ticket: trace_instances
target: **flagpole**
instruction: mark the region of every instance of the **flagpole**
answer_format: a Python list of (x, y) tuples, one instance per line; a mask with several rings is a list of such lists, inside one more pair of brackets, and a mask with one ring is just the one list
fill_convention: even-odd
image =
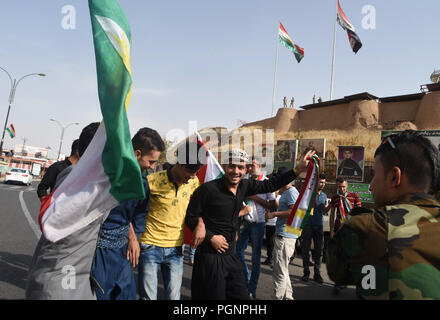
[(335, 57), (336, 38), (336, 28), (337, 22), (338, 4), (338, 0), (336, 0), (336, 15), (334, 23), (334, 32), (333, 45), (332, 64), (331, 78), (330, 93), (330, 100), (332, 100), (333, 96), (334, 77), (334, 73)]
[(278, 41), (279, 35), (279, 22), (277, 28), (276, 46), (276, 50), (275, 67), (274, 76), (273, 87), (272, 106), (272, 111), (271, 116), (273, 116), (274, 110), (275, 101), (276, 83), (277, 64), (278, 59), (278, 55), (279, 39)]

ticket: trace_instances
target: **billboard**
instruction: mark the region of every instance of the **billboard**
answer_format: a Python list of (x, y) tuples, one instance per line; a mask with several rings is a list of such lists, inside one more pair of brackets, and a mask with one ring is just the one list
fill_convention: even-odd
[(274, 168), (275, 172), (279, 167), (284, 167), (293, 168), (296, 166), (296, 162), (298, 147), (298, 140), (278, 140), (276, 146), (275, 150), (274, 163)]
[(258, 153), (262, 158), (263, 159), (262, 168), (263, 173), (266, 175), (273, 173), (274, 169), (273, 170), (274, 160), (273, 156), (274, 154), (274, 145), (271, 143), (265, 144), (267, 143), (262, 143), (264, 144), (259, 144), (258, 149), (259, 147)]
[(369, 190), (369, 184), (355, 183), (349, 183), (347, 189), (350, 192), (356, 193), (359, 197), (362, 203), (374, 203), (374, 200), (372, 195), (370, 191)]
[(325, 155), (326, 147), (326, 141), (325, 137), (320, 139), (301, 139), (299, 143), (300, 145), (300, 151), (299, 156), (303, 155), (306, 148), (308, 147), (313, 148), (320, 159), (324, 159)]
[(338, 146), (338, 163), (337, 168), (336, 177), (341, 177), (345, 178), (349, 182), (363, 182), (364, 172), (364, 159), (365, 151), (364, 147), (360, 146)]
[(49, 150), (44, 148), (36, 147), (25, 145), (26, 146), (16, 144), (14, 150), (14, 154), (17, 155), (39, 158), (47, 158)]

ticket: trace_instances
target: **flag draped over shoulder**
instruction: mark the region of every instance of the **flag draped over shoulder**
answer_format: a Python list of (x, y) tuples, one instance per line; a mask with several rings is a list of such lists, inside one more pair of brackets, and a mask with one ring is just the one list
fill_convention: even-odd
[(362, 46), (362, 44), (359, 37), (358, 36), (355, 32), (355, 28), (354, 27), (348, 19), (342, 9), (339, 0), (338, 1), (338, 5), (337, 20), (341, 27), (347, 32), (351, 48), (356, 54), (358, 51)]
[(14, 138), (16, 134), (15, 131), (15, 129), (12, 123), (9, 125), (11, 126), (6, 128), (6, 129), (8, 132), (11, 138)]
[(298, 63), (303, 59), (304, 55), (304, 49), (293, 43), (292, 39), (290, 37), (281, 22), (280, 21), (279, 28), (279, 33), (278, 31), (279, 39), (280, 43), (284, 45), (287, 48), (294, 54), (296, 59)]
[(305, 226), (310, 215), (313, 215), (313, 210), (315, 203), (318, 183), (318, 179), (320, 170), (320, 160), (317, 155), (313, 155), (310, 161), (307, 173), (306, 178), (303, 184), (302, 189), (298, 198), (293, 208), (287, 221), (286, 227), (286, 231), (300, 236), (302, 231)]
[(130, 62), (131, 34), (128, 23), (117, 1), (113, 0), (89, 0), (89, 4), (92, 26), (95, 51), (99, 97), (103, 119), (94, 137), (86, 151), (67, 177), (54, 191), (43, 200), (39, 218), (40, 227), (45, 237), (50, 241), (55, 242), (73, 233), (106, 214), (120, 203), (127, 200), (144, 199), (145, 195), (140, 168), (134, 155), (126, 112), (130, 101), (132, 81)]
[[(224, 171), (212, 153), (208, 148), (202, 138), (198, 132), (196, 133), (197, 144), (203, 146), (207, 152), (206, 163), (202, 167), (196, 174), (199, 180), (200, 184), (206, 183), (206, 182), (220, 178), (224, 175)], [(189, 228), (185, 226), (184, 235), (184, 244), (191, 244), (192, 240), (192, 233)]]

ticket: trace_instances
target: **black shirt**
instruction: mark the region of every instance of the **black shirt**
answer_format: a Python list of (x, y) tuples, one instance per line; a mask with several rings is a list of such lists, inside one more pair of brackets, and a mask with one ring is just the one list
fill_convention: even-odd
[(292, 169), (287, 172), (283, 175), (279, 175), (267, 180), (259, 181), (252, 179), (244, 179), (240, 181), (237, 191), (235, 196), (228, 188), (225, 177), (205, 183), (195, 190), (188, 205), (185, 222), (192, 232), (198, 223), (198, 217), (202, 217), (205, 224), (206, 232), (205, 240), (200, 247), (212, 247), (209, 240), (215, 235), (223, 235), (228, 243), (234, 242), (236, 233), (239, 229), (239, 223), (238, 214), (243, 205), (243, 201), (248, 197), (252, 195), (273, 192), (290, 183), (297, 177)]
[(56, 179), (59, 173), (72, 164), (68, 159), (67, 157), (66, 159), (52, 164), (47, 170), (41, 181), (39, 185), (38, 184), (37, 193), (38, 197), (42, 197), (47, 195), (47, 189), (51, 188), (50, 189), (50, 192), (52, 192), (54, 188), (56, 181)]

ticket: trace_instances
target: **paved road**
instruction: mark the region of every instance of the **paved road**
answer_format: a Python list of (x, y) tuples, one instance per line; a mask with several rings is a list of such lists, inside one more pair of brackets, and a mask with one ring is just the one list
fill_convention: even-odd
[[(37, 181), (30, 186), (6, 185), (0, 182), (0, 202), (1, 206), (0, 213), (1, 217), (0, 230), (0, 299), (24, 299), (24, 293), (28, 267), (40, 233), (37, 225), (39, 207), (40, 203), (36, 194)], [(296, 258), (290, 266), (290, 272), (295, 299), (299, 300), (306, 299), (312, 300), (333, 299), (355, 299), (354, 287), (343, 290), (337, 297), (332, 294), (333, 285), (327, 275), (325, 264), (321, 267), (321, 273), (325, 281), (324, 284), (320, 285), (312, 281), (305, 283), (300, 280), (302, 273), (302, 262), (301, 258)], [(272, 288), (272, 267), (262, 265), (260, 279), (257, 291), (257, 299), (271, 300)], [(190, 300), (191, 273), (192, 269), (185, 258), (182, 288), (182, 300)], [(250, 267), (251, 254), (249, 246), (246, 252), (246, 258)], [(160, 282), (159, 298), (163, 297), (163, 287)], [(263, 249), (262, 262), (265, 258), (265, 249)]]

